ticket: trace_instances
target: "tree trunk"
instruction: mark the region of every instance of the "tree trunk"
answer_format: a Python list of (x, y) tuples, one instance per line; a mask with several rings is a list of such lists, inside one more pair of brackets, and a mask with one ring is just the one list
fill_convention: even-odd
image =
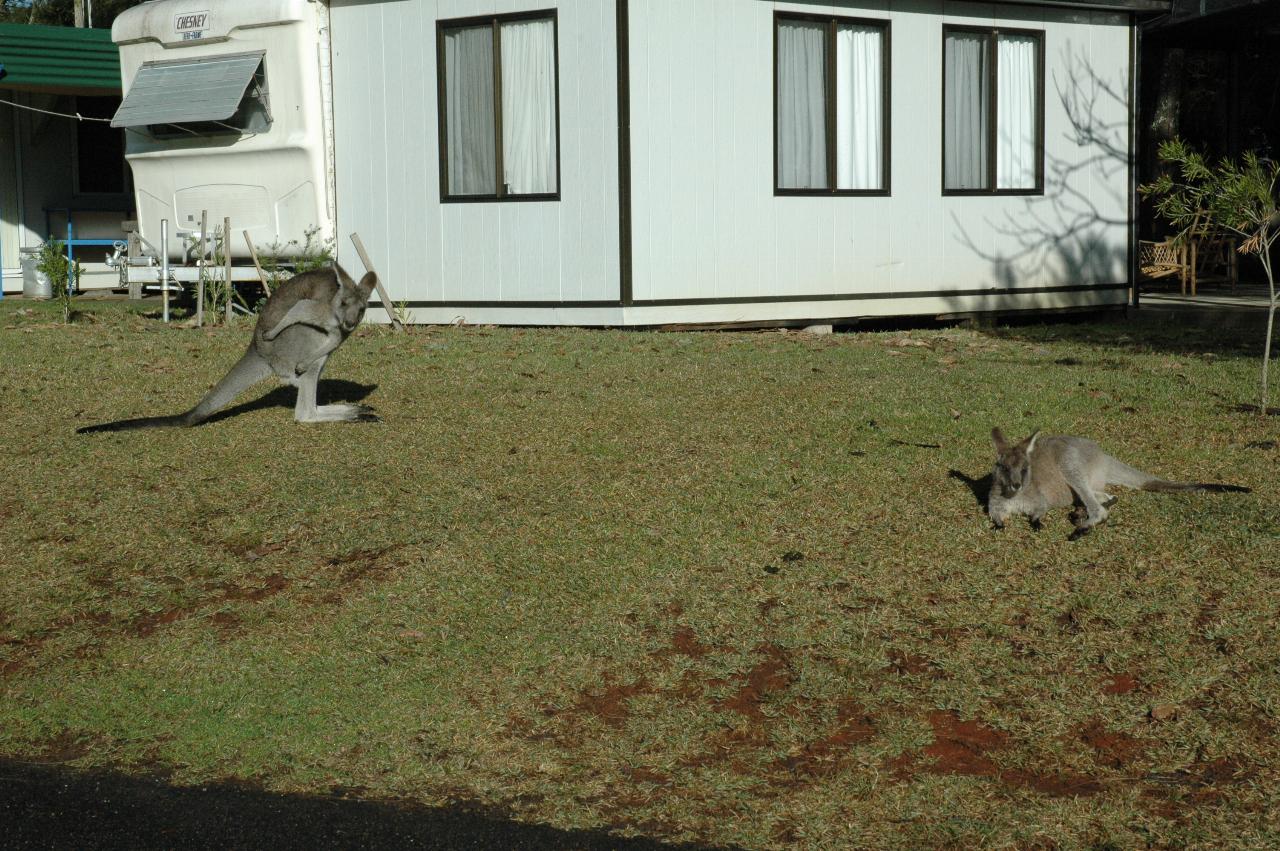
[(85, 0), (73, 0), (74, 22), (74, 26), (78, 28), (82, 28), (86, 26), (85, 15)]
[(1278, 305), (1276, 289), (1270, 253), (1271, 245), (1271, 240), (1264, 238), (1260, 255), (1268, 281), (1270, 299), (1265, 338), (1265, 345), (1261, 377), (1262, 387), (1260, 412), (1264, 417), (1268, 414), (1269, 388), (1269, 366), (1276, 310)]

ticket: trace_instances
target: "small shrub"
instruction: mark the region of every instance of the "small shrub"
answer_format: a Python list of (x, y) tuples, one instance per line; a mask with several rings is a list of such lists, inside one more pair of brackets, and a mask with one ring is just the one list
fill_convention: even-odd
[(320, 239), (320, 227), (312, 225), (305, 230), (303, 241), (291, 240), (283, 245), (277, 242), (272, 243), (260, 260), (268, 284), (273, 292), (281, 283), (294, 275), (315, 269), (326, 267), (335, 260), (336, 241), (332, 238)]
[(64, 323), (71, 323), (71, 283), (73, 271), (75, 280), (80, 279), (81, 269), (78, 259), (74, 264), (74, 268), (65, 253), (65, 244), (57, 239), (50, 239), (42, 244), (37, 255), (37, 269), (49, 278), (53, 297), (61, 303)]

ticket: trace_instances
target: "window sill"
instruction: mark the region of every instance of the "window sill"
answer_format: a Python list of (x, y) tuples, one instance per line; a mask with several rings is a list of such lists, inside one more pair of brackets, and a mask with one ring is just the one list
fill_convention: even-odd
[(892, 192), (888, 189), (856, 190), (790, 189), (783, 189), (775, 188), (774, 197), (890, 197)]
[(965, 189), (942, 189), (942, 197), (988, 197), (1011, 196), (1041, 196), (1045, 195), (1044, 187), (1024, 189), (1002, 189), (998, 190), (976, 189), (971, 190)]
[(562, 199), (560, 193), (546, 193), (548, 194), (525, 195), (509, 195), (505, 196), (489, 195), (461, 196), (443, 196), (440, 203), (449, 204), (496, 203), (558, 202)]

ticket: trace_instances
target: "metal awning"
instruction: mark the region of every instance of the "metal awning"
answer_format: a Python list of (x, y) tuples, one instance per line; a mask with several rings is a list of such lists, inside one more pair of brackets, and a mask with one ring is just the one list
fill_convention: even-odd
[(224, 56), (208, 56), (195, 59), (144, 63), (140, 68), (126, 96), (111, 122), (112, 127), (132, 127), (160, 124), (178, 124), (213, 121), (226, 121), (235, 113), (264, 56), (264, 50)]

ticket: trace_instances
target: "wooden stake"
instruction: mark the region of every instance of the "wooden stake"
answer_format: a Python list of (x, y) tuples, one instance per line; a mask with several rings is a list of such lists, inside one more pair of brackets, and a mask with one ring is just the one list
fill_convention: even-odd
[(257, 256), (255, 247), (250, 237), (249, 232), (246, 230), (242, 232), (246, 243), (250, 251), (252, 259), (264, 289), (265, 293), (268, 298), (271, 296), (271, 290), (267, 277), (264, 273)]
[(230, 324), (233, 317), (232, 305), (234, 293), (231, 277), (231, 247), (230, 236), (231, 222), (230, 217), (225, 217), (223, 235), (224, 267), (224, 275), (226, 298), (226, 324)]
[[(388, 294), (383, 285), (381, 276), (378, 276), (376, 283), (377, 290), (382, 301), (382, 304), (388, 315), (394, 328), (398, 331), (403, 331), (404, 327), (396, 317), (394, 311), (394, 307)], [(367, 271), (376, 273), (358, 233), (352, 233), (350, 237), (364, 266)]]
[(207, 230), (207, 210), (202, 210), (199, 250), (197, 262), (198, 279), (197, 288), (197, 327), (202, 327), (203, 323), (204, 311), (203, 303), (205, 294), (205, 276), (207, 244), (206, 236)]

